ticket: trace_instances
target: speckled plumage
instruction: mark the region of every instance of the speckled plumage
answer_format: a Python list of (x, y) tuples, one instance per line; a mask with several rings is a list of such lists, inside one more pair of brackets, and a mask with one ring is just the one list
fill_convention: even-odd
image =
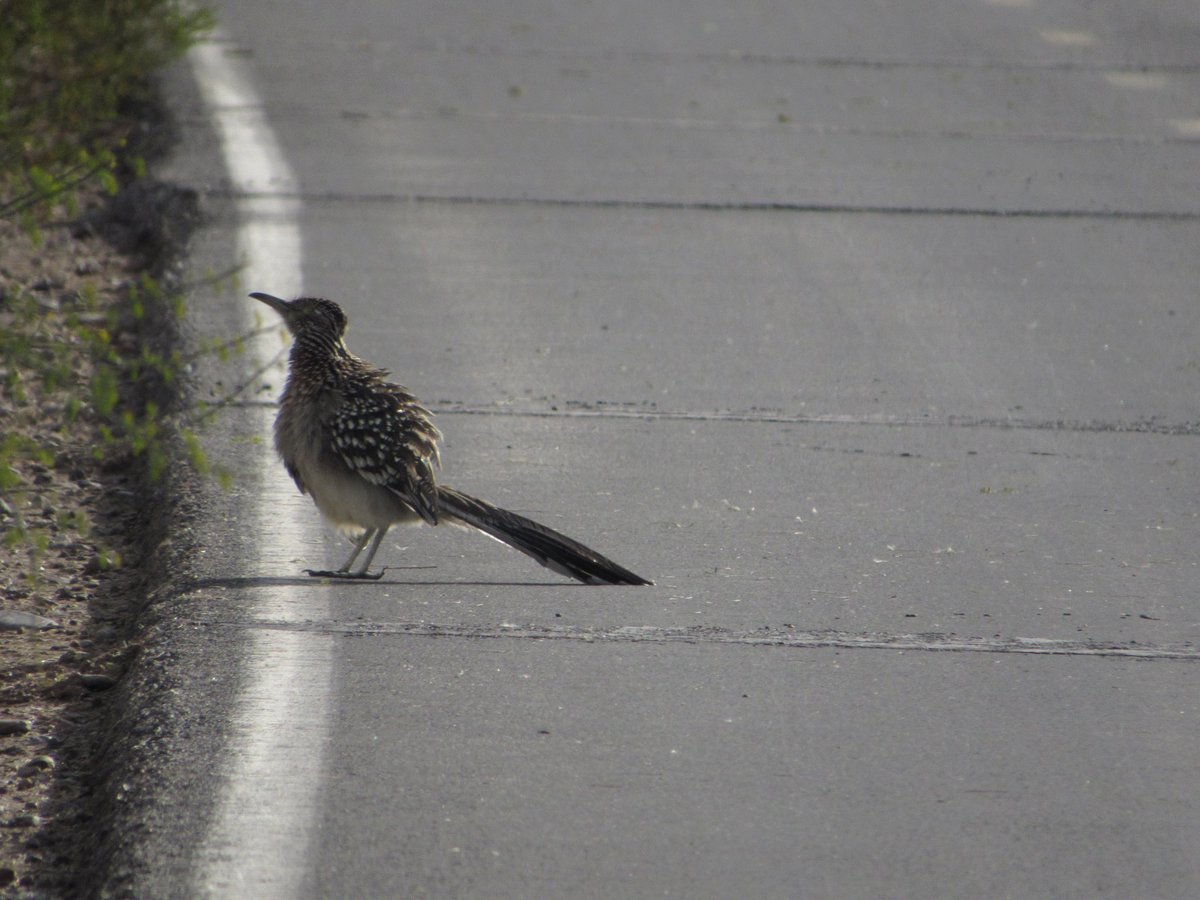
[[(476, 528), (529, 555), (548, 568), (587, 583), (638, 584), (651, 583), (587, 547), (547, 527), (437, 483), (440, 434), (430, 414), (408, 390), (387, 380), (388, 373), (352, 355), (343, 342), (348, 320), (338, 304), (322, 298), (300, 298), (290, 302), (256, 292), (252, 296), (279, 311), (294, 339), (289, 360), (289, 372), (275, 425), (275, 447), (300, 491), (311, 495), (319, 510), (340, 528), (361, 533), (353, 554), (340, 570), (315, 574), (343, 577), (364, 577), (385, 533), (394, 523), (422, 521), (434, 526), (444, 521)], [(358, 570), (350, 568), (370, 540), (370, 550)]]

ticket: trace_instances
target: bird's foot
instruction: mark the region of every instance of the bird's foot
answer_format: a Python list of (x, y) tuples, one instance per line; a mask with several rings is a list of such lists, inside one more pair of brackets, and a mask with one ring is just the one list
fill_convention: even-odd
[(308, 569), (304, 570), (305, 574), (314, 577), (329, 578), (345, 580), (377, 580), (381, 579), (387, 569), (385, 568), (374, 574), (363, 571), (357, 572), (352, 572), (341, 570), (314, 570)]

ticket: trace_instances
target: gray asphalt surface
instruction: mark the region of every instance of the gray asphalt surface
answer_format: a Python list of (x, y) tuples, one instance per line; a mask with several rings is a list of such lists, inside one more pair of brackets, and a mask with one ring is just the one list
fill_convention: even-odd
[[(221, 873), (234, 851), (213, 852), (216, 794), (247, 751), (230, 719), (258, 632), (286, 635), (303, 659), (328, 660), (329, 721), (302, 740), (321, 765), (273, 774), (271, 792), (307, 791), (291, 822), (259, 821), (306, 847), (288, 890), (305, 897), (1192, 897), (1200, 893), (1200, 520), (1200, 13), (1191, 2), (737, 3), (276, 4), (259, 0), (221, 6), (230, 57), (247, 65), (301, 188), (305, 290), (344, 303), (353, 351), (387, 368), (440, 413), (448, 483), (547, 522), (658, 582), (653, 589), (595, 589), (567, 584), (481, 537), (428, 529), (396, 533), (378, 559), (393, 568), (377, 585), (327, 585), (292, 576), (342, 561), (347, 546), (326, 529), (259, 558), (257, 411), (235, 412), (213, 431), (239, 481), (196, 528), (207, 547), (166, 638), (187, 722), (204, 723), (202, 748), (177, 727), (120, 874), (150, 894), (238, 893)], [(186, 141), (165, 171), (204, 190), (213, 217), (196, 262), (221, 268), (237, 220), (206, 111), (181, 72), (172, 89)], [(278, 290), (259, 283), (201, 298), (195, 315), (200, 333), (228, 334), (245, 290)], [(275, 521), (315, 521), (315, 509), (282, 486), (265, 501)]]

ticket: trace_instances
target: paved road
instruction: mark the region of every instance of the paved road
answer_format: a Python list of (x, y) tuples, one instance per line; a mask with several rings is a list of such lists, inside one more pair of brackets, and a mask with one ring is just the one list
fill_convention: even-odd
[[(315, 524), (309, 504), (247, 452), (269, 411), (246, 409), (214, 430), (240, 479), (195, 528), (206, 553), (169, 607), (160, 677), (176, 687), (155, 789), (133, 803), (141, 827), (115, 869), (122, 882), (159, 895), (534, 897), (1193, 897), (1200, 891), (1200, 619), (1196, 547), (1200, 533), (1200, 43), (1200, 15), (1190, 3), (1059, 2), (546, 4), (272, 4), (223, 4), (223, 59), (252, 82), (262, 104), (232, 112), (273, 132), (294, 181), (229, 182), (208, 105), (181, 74), (172, 87), (186, 141), (166, 171), (205, 190), (214, 225), (197, 245), (197, 264), (221, 267), (247, 217), (296, 219), (303, 271), (280, 271), (285, 256), (260, 251), (249, 272), (296, 281), (239, 288), (330, 295), (350, 310), (352, 350), (386, 366), (441, 413), (449, 483), (549, 522), (657, 581), (653, 589), (592, 589), (563, 583), (486, 540), (428, 529), (397, 534), (380, 555), (393, 568), (378, 585), (329, 586), (294, 577), (302, 566), (339, 562), (346, 546)], [(226, 335), (244, 303), (236, 291), (202, 293), (193, 305), (201, 332)]]

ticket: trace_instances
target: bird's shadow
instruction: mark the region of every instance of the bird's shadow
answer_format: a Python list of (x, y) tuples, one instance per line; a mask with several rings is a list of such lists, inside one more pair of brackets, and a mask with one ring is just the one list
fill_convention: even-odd
[(282, 587), (357, 587), (376, 586), (417, 587), (510, 587), (533, 588), (581, 588), (594, 586), (576, 582), (488, 581), (472, 581), (448, 579), (419, 580), (343, 578), (315, 576), (237, 576), (191, 579), (179, 585), (179, 592), (184, 594), (212, 588), (233, 589), (275, 588)]

